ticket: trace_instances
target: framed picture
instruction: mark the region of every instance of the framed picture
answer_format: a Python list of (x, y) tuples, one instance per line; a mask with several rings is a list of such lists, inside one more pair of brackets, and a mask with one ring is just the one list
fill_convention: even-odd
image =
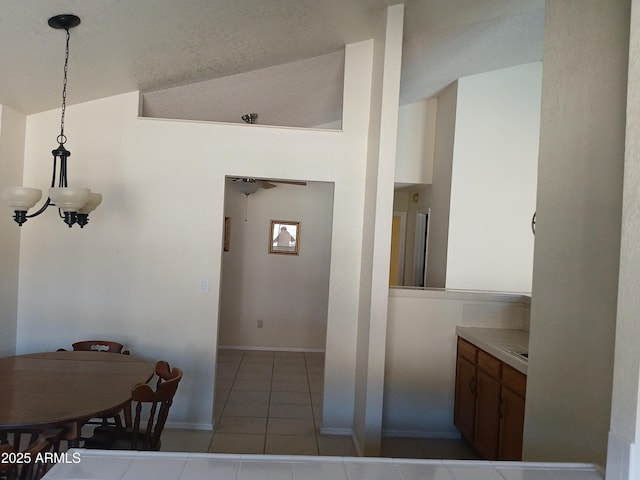
[(298, 255), (299, 253), (300, 235), (300, 222), (277, 220), (271, 220), (269, 232), (269, 254), (279, 254)]
[(230, 235), (231, 221), (231, 217), (225, 217), (224, 222), (224, 251), (227, 252), (230, 250)]

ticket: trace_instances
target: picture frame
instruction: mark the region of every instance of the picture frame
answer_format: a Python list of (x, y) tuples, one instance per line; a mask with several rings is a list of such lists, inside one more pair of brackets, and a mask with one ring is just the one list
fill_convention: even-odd
[(299, 255), (299, 251), (301, 227), (301, 221), (271, 220), (269, 230), (269, 254)]

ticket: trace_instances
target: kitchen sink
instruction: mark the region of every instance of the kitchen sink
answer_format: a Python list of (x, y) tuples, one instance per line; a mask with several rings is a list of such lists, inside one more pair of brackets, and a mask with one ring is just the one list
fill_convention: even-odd
[(527, 348), (519, 347), (521, 348), (513, 347), (503, 347), (503, 350), (511, 354), (521, 358), (528, 361), (528, 350)]

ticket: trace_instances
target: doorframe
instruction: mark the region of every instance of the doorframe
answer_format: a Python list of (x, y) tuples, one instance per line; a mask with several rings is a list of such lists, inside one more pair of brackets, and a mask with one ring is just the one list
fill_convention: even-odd
[(400, 216), (400, 232), (398, 256), (399, 259), (398, 264), (398, 276), (399, 282), (397, 286), (404, 286), (405, 254), (407, 212), (401, 211), (393, 211), (393, 217)]

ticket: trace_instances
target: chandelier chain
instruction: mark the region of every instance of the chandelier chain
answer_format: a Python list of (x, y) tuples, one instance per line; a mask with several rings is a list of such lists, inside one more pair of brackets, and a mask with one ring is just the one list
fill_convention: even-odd
[(60, 134), (57, 139), (59, 144), (62, 145), (67, 141), (66, 137), (64, 134), (64, 125), (66, 106), (66, 98), (68, 75), (69, 46), (70, 34), (69, 29), (66, 27), (66, 44), (65, 51), (64, 74), (63, 82), (62, 99), (61, 117), (60, 130)]

